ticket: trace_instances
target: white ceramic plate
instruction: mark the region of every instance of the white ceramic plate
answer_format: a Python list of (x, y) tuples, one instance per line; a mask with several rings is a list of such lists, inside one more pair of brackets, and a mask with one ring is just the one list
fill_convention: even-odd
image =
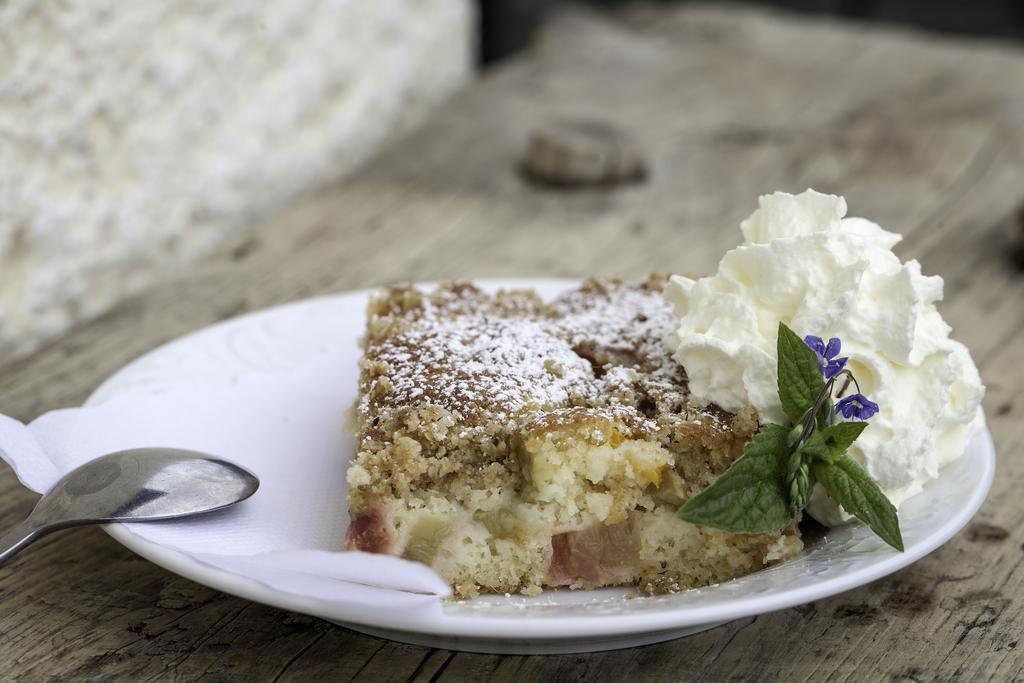
[[(984, 500), (993, 478), (995, 456), (990, 434), (985, 429), (972, 440), (964, 457), (945, 468), (918, 496), (906, 502), (900, 513), (906, 549), (902, 554), (891, 550), (860, 524), (830, 530), (826, 535), (810, 540), (802, 556), (753, 575), (719, 585), (661, 597), (633, 597), (626, 588), (591, 591), (551, 590), (537, 597), (491, 596), (445, 604), (441, 614), (395, 616), (361, 608), (345, 615), (341, 623), (362, 632), (421, 645), (480, 652), (539, 653), (594, 651), (643, 645), (695, 633), (727, 621), (787, 608), (850, 590), (901, 569), (943, 544), (969, 521)], [(100, 387), (88, 401), (93, 404), (121, 394), (227, 381), (247, 372), (292, 368), (328, 350), (349, 349), (353, 365), (360, 354), (356, 342), (363, 329), (367, 292), (362, 291), (293, 303), (217, 324), (161, 347), (123, 368)], [(139, 538), (120, 525), (111, 525), (106, 530), (123, 545), (170, 571), (225, 592), (284, 609), (324, 616), (325, 607), (311, 600), (276, 591), (260, 583), (201, 564), (173, 550)], [(569, 280), (486, 281), (485, 288), (533, 287), (550, 297), (573, 285)], [(341, 458), (352, 452), (350, 440)]]

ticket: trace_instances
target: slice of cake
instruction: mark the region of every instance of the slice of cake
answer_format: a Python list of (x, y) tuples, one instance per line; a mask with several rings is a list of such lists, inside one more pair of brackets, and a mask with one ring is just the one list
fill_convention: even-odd
[(653, 277), (642, 285), (593, 280), (547, 304), (531, 291), (509, 291), (490, 296), (468, 283), (447, 284), (428, 294), (410, 286), (392, 287), (370, 302), (357, 406), (358, 447), (348, 473), (350, 520), (346, 543), (350, 549), (393, 554), (428, 564), (451, 583), (458, 596), (472, 596), (481, 591), (537, 593), (544, 587), (634, 585), (652, 593), (710, 584), (744, 575), (796, 554), (802, 547), (796, 528), (772, 535), (735, 534), (683, 522), (675, 514), (682, 503), (711, 483), (737, 459), (758, 426), (756, 412), (748, 408), (734, 414), (690, 403), (685, 374), (662, 343), (674, 327), (674, 315), (660, 293), (664, 279)]

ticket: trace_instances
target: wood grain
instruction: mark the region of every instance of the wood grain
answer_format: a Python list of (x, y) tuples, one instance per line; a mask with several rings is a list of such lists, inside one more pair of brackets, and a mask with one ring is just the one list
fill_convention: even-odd
[[(1024, 267), (1015, 246), (1016, 216), (1024, 191), (1024, 53), (1004, 45), (957, 42), (742, 10), (689, 6), (636, 8), (598, 17), (575, 9), (556, 18), (529, 52), (464, 91), (418, 132), (396, 145), (349, 182), (315, 193), (255, 230), (252, 239), (140, 297), (0, 373), (0, 411), (27, 420), (49, 409), (79, 404), (112, 370), (166, 340), (228, 316), (301, 297), (393, 281), (481, 276), (610, 274), (635, 277), (651, 271), (708, 271), (739, 238), (737, 224), (764, 191), (814, 188), (845, 194), (853, 211), (907, 234), (898, 252), (946, 278), (945, 316), (976, 357), (989, 388), (985, 404), (1000, 457), (996, 486), (976, 520), (945, 547), (896, 575), (834, 598), (730, 624), (687, 639), (628, 651), (557, 657), (506, 657), (450, 653), (376, 640), (321, 621), (238, 600), (182, 579), (139, 559), (96, 529), (55, 534), (0, 571), (0, 678), (31, 680), (473, 680), (591, 679), (822, 680), (1008, 680), (1024, 676), (1024, 508), (1020, 504), (1024, 441)], [(611, 191), (544, 191), (524, 183), (514, 168), (529, 130), (551, 118), (592, 112), (620, 123), (645, 146), (651, 166), (648, 182)], [(25, 514), (34, 500), (6, 470), (0, 474), (0, 524), (9, 525)]]

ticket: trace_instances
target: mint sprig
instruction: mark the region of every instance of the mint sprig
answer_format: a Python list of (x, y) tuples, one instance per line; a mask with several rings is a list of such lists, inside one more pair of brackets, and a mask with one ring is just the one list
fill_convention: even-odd
[(869, 419), (879, 407), (858, 392), (841, 399), (833, 409), (833, 392), (840, 378), (846, 380), (835, 399), (840, 397), (851, 382), (856, 386), (856, 378), (844, 367), (846, 358), (837, 359), (841, 345), (838, 339), (831, 339), (826, 347), (821, 338), (809, 337), (803, 340), (781, 322), (778, 333), (778, 391), (784, 412), (794, 426), (764, 425), (747, 445), (743, 454), (716, 482), (689, 500), (678, 513), (686, 521), (740, 533), (778, 532), (788, 527), (807, 505), (814, 483), (819, 481), (829, 496), (849, 513), (869, 526), (885, 542), (900, 551), (904, 550), (896, 509), (865, 470), (846, 453), (867, 426), (866, 421), (834, 421), (836, 415)]

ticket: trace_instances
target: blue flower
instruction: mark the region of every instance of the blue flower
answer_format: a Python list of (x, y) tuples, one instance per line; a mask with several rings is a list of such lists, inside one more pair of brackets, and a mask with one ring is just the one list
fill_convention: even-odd
[(867, 420), (878, 412), (879, 406), (860, 393), (855, 393), (839, 399), (835, 409), (836, 414), (841, 414), (848, 419), (855, 417), (861, 420)]
[(819, 370), (826, 379), (830, 379), (842, 370), (848, 360), (848, 357), (836, 358), (841, 349), (841, 342), (839, 338), (835, 337), (830, 338), (827, 344), (820, 337), (809, 335), (804, 338), (805, 344), (815, 352), (818, 360)]

